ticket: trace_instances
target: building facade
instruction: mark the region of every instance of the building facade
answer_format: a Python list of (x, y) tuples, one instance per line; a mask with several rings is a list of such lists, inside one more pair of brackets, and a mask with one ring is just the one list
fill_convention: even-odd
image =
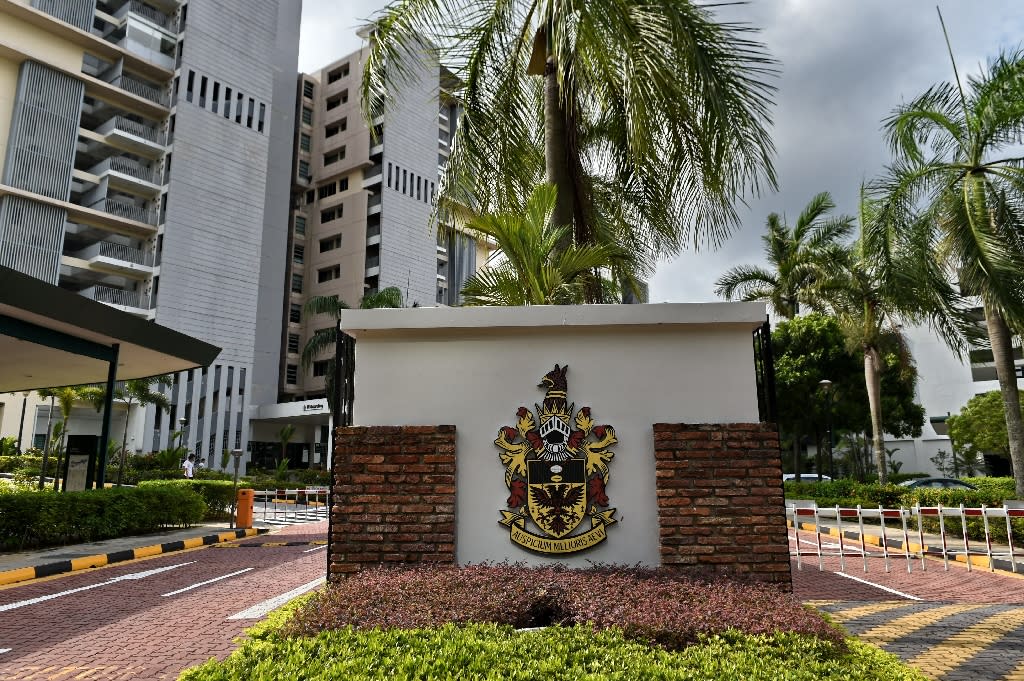
[[(151, 409), (131, 426), (135, 450), (148, 451), (169, 447), (174, 431), (183, 431), (182, 442), (193, 452), (217, 462), (223, 450), (247, 447), (251, 406), (277, 400), (285, 267), (280, 255), (286, 248), (295, 106), (294, 97), (301, 3), (291, 0), (222, 0), (0, 0), (0, 263), (52, 283), (199, 338), (224, 349), (213, 366), (175, 375), (170, 414)], [(32, 404), (33, 439), (45, 432), (49, 405)]]

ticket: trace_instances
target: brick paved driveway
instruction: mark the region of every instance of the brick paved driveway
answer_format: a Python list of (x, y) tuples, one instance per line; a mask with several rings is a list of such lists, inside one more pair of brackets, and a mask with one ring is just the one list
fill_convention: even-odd
[[(859, 638), (900, 656), (931, 678), (955, 681), (1024, 681), (1024, 576), (993, 572), (975, 567), (970, 573), (964, 564), (951, 563), (947, 572), (940, 560), (927, 560), (922, 571), (920, 561), (911, 561), (909, 573), (905, 559), (891, 560), (888, 573), (882, 557), (869, 558), (867, 572), (860, 557), (847, 557), (843, 573), (837, 556), (828, 556), (823, 560), (824, 570), (819, 572), (817, 557), (803, 556), (803, 570), (797, 570), (797, 560), (792, 561), (794, 596), (828, 613)], [(801, 532), (804, 548), (814, 537), (813, 533)]]
[(0, 590), (0, 679), (51, 681), (75, 679), (175, 679), (183, 668), (214, 658), (223, 659), (236, 647), (232, 640), (258, 619), (227, 619), (262, 602), (323, 577), (326, 563), (325, 548), (307, 542), (326, 539), (326, 521), (289, 527), (273, 535), (249, 539), (260, 544), (272, 539), (307, 544), (253, 548), (203, 548), (77, 573)]

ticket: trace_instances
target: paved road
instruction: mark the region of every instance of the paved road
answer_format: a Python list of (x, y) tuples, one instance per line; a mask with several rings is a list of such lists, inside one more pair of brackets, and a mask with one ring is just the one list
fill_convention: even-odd
[[(899, 656), (934, 679), (954, 681), (1024, 681), (1024, 576), (975, 568), (969, 572), (964, 564), (950, 563), (948, 572), (940, 559), (922, 562), (912, 559), (909, 572), (906, 559), (890, 559), (888, 573), (882, 557), (869, 557), (866, 572), (861, 557), (847, 557), (842, 571), (838, 556), (827, 556), (822, 562), (825, 570), (819, 570), (817, 557), (804, 556), (802, 571), (793, 560), (794, 594), (801, 600), (829, 613), (853, 634)], [(814, 539), (813, 533), (800, 532), (803, 548)], [(823, 537), (826, 544), (833, 540)]]
[[(50, 681), (77, 679), (175, 679), (182, 669), (214, 657), (224, 659), (236, 646), (232, 641), (276, 604), (265, 602), (293, 590), (312, 588), (325, 572), (325, 546), (315, 543), (326, 538), (326, 521), (288, 527), (276, 533), (237, 542), (263, 544), (259, 547), (208, 547), (81, 572), (0, 590), (0, 679)], [(273, 547), (270, 542), (292, 544)]]

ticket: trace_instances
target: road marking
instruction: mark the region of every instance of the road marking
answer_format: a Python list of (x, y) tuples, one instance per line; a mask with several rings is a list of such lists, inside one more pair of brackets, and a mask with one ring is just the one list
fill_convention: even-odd
[(934, 608), (923, 612), (912, 613), (892, 620), (884, 624), (875, 627), (858, 635), (858, 638), (872, 644), (881, 647), (898, 639), (904, 637), (933, 624), (949, 616), (960, 614), (988, 606), (974, 604), (976, 605), (951, 605)]
[(235, 572), (224, 575), (188, 586), (178, 590), (163, 594), (160, 596), (165, 597), (172, 596), (189, 591), (193, 589), (226, 579), (252, 570), (255, 568), (250, 567)]
[(11, 610), (55, 599), (60, 597), (109, 585), (118, 582), (128, 580), (139, 580), (163, 572), (194, 563), (195, 560), (183, 563), (171, 565), (142, 572), (123, 575), (99, 583), (60, 592), (0, 606), (0, 612)]
[(952, 666), (958, 666), (1006, 635), (1010, 629), (1024, 625), (1024, 610), (1016, 609), (992, 616), (974, 625), (962, 630), (909, 661), (910, 665), (918, 667), (923, 671), (934, 676), (941, 676)]
[(325, 582), (325, 578), (321, 577), (306, 584), (300, 586), (288, 592), (264, 601), (233, 615), (229, 616), (226, 620), (259, 619), (263, 617), (271, 611), (297, 597), (316, 588)]
[(12, 649), (10, 648), (0, 648), (0, 654), (4, 654), (10, 652), (11, 652)]
[(1009, 674), (1004, 677), (1003, 681), (1024, 681), (1024, 662), (1022, 662)]
[(907, 607), (907, 603), (902, 602), (887, 601), (828, 613), (831, 617), (840, 622), (845, 622), (881, 613), (890, 610)]
[(324, 549), (328, 548), (327, 544), (319, 546), (310, 549), (304, 550), (303, 553), (307, 553)]
[(838, 572), (833, 574), (862, 583), (910, 600), (919, 601), (923, 601), (924, 599), (889, 588), (845, 573)]

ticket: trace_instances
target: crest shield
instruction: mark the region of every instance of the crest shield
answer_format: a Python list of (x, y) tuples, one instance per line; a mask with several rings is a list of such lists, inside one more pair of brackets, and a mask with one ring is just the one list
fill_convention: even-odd
[(548, 535), (557, 538), (563, 538), (577, 528), (584, 518), (587, 506), (587, 496), (584, 459), (571, 458), (559, 461), (531, 460), (527, 462), (527, 478), (529, 494), (528, 510), (531, 518)]

